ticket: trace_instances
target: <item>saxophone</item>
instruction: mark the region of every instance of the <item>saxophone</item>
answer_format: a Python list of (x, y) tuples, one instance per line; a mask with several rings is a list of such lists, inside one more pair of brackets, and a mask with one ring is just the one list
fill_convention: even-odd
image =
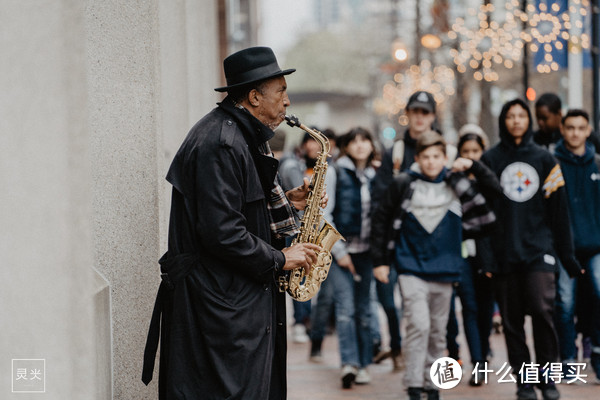
[(319, 245), (322, 249), (318, 254), (317, 262), (313, 264), (310, 273), (306, 274), (304, 268), (297, 268), (291, 271), (288, 275), (280, 276), (279, 280), (281, 292), (287, 291), (297, 301), (307, 301), (314, 297), (320, 288), (321, 284), (327, 277), (332, 260), (330, 249), (340, 239), (345, 240), (337, 230), (323, 218), (323, 213), (320, 207), (321, 197), (325, 187), (325, 176), (328, 165), (327, 159), (330, 148), (329, 141), (325, 135), (317, 130), (311, 129), (300, 123), (297, 117), (285, 115), (288, 126), (301, 128), (320, 144), (321, 148), (314, 169), (314, 173), (311, 179), (307, 201), (300, 227), (300, 232), (291, 244), (300, 243), (311, 243)]

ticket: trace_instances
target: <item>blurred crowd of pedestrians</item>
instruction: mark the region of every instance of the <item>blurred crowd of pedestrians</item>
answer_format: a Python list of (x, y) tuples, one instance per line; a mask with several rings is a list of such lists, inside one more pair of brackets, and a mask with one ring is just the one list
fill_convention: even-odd
[[(580, 362), (600, 379), (600, 176), (600, 138), (591, 128), (587, 112), (576, 108), (563, 112), (560, 98), (551, 92), (541, 96), (534, 106), (538, 129), (534, 131), (534, 118), (527, 102), (517, 99), (505, 103), (498, 119), (499, 143), (490, 143), (487, 135), (478, 125), (468, 124), (460, 129), (457, 143), (446, 143), (436, 121), (436, 103), (430, 92), (418, 91), (409, 98), (406, 109), (408, 128), (391, 148), (381, 150), (372, 132), (359, 126), (343, 133), (323, 130), (332, 145), (326, 179), (329, 199), (323, 215), (346, 238), (332, 247), (333, 262), (317, 296), (308, 302), (294, 301), (294, 323), (291, 341), (311, 344), (307, 356), (315, 363), (322, 362), (322, 345), (328, 332), (336, 332), (339, 342), (341, 388), (370, 384), (369, 365), (391, 358), (394, 371), (404, 371), (404, 382), (409, 400), (440, 398), (439, 389), (429, 376), (430, 367), (440, 357), (449, 356), (462, 365), (468, 356), (473, 373), (468, 384), (479, 388), (486, 377), (484, 366), (493, 355), (489, 337), (500, 317), (518, 399), (537, 399), (536, 387), (544, 399), (559, 399), (556, 375), (567, 378), (578, 373)], [(310, 178), (321, 146), (307, 134), (292, 152), (284, 153), (284, 136), (280, 130), (270, 145), (280, 161), (279, 171), (284, 191), (302, 185), (303, 178)], [(459, 348), (456, 339), (459, 329), (454, 304), (458, 297), (468, 352)], [(526, 314), (532, 317), (533, 349), (528, 347), (524, 327)]]

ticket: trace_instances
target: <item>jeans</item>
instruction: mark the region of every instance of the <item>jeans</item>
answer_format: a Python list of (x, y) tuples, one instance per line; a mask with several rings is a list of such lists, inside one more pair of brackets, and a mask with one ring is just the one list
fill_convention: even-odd
[(378, 304), (376, 291), (375, 286), (375, 280), (372, 281), (370, 292), (371, 316), (371, 331), (373, 346), (379, 348), (374, 348), (374, 351), (377, 351), (381, 346), (381, 336), (379, 319), (378, 314)]
[(494, 299), (490, 279), (481, 277), (477, 272), (476, 268), (469, 263), (465, 263), (464, 267), (461, 271), (461, 279), (452, 296), (450, 312), (447, 329), (447, 347), (450, 357), (457, 359), (459, 355), (459, 347), (456, 339), (459, 330), (455, 310), (455, 298), (457, 294), (460, 299), (462, 307), (463, 326), (469, 349), (472, 364), (484, 362), (489, 351), (489, 339), (492, 323)]
[(353, 276), (348, 269), (340, 267), (334, 260), (330, 270), (328, 279), (333, 288), (333, 297), (336, 326), (339, 342), (339, 347), (342, 365), (351, 365), (362, 368), (368, 366), (372, 360), (371, 310), (370, 293), (371, 284), (373, 277), (373, 268), (370, 253), (350, 254), (356, 270), (357, 278)]
[(484, 362), (486, 355), (482, 353), (482, 335), (480, 332), (480, 327), (478, 322), (478, 318), (480, 311), (480, 306), (477, 302), (474, 272), (470, 264), (465, 262), (465, 266), (462, 270), (460, 283), (457, 289), (457, 293), (461, 301), (462, 308), (463, 324), (466, 337), (471, 357), (471, 361), (473, 365), (478, 362)]
[(331, 314), (334, 306), (334, 286), (331, 278), (332, 270), (334, 266), (332, 262), (328, 278), (322, 283), (316, 299), (316, 304), (311, 305), (311, 324), (310, 337), (312, 342), (316, 342), (320, 344), (323, 340), (325, 336), (330, 319)]
[(394, 299), (394, 292), (398, 277), (396, 269), (390, 267), (389, 282), (386, 284), (376, 281), (377, 298), (382, 306), (387, 318), (390, 338), (390, 346), (391, 350), (400, 350), (401, 348), (400, 319), (401, 321), (402, 311), (397, 308)]
[(564, 268), (559, 263), (559, 270), (557, 282), (556, 311), (555, 323), (559, 340), (560, 355), (561, 361), (572, 361), (577, 359), (577, 349), (575, 344), (577, 335), (575, 324), (575, 318), (576, 302), (578, 282), (578, 278), (570, 278)]
[(311, 309), (311, 301), (301, 302), (293, 299), (294, 319), (294, 324), (300, 324), (307, 325), (310, 319)]

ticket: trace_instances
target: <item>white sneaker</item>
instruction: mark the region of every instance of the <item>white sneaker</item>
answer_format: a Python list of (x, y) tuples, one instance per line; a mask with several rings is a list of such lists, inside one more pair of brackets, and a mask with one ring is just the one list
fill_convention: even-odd
[(306, 329), (304, 325), (300, 324), (296, 324), (293, 328), (293, 339), (294, 343), (306, 343), (310, 340), (306, 332)]
[(362, 368), (360, 369), (359, 369), (355, 379), (355, 383), (358, 384), (367, 384), (371, 382), (371, 378), (366, 368)]

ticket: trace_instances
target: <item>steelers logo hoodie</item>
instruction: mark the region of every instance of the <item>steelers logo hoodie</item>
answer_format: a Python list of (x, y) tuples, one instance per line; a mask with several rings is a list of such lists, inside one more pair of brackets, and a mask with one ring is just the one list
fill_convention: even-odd
[[(504, 193), (491, 201), (499, 222), (492, 238), (493, 247), (499, 273), (540, 270), (545, 271), (558, 271), (558, 258), (571, 277), (578, 274), (580, 267), (574, 256), (573, 247), (564, 181), (559, 163), (548, 151), (534, 143), (531, 112), (524, 100), (516, 99), (504, 104), (499, 119), (500, 143), (490, 149), (482, 156), (481, 161), (492, 169), (499, 179)], [(505, 123), (508, 110), (518, 104), (527, 111), (529, 122), (527, 131), (518, 145), (508, 130)]]

